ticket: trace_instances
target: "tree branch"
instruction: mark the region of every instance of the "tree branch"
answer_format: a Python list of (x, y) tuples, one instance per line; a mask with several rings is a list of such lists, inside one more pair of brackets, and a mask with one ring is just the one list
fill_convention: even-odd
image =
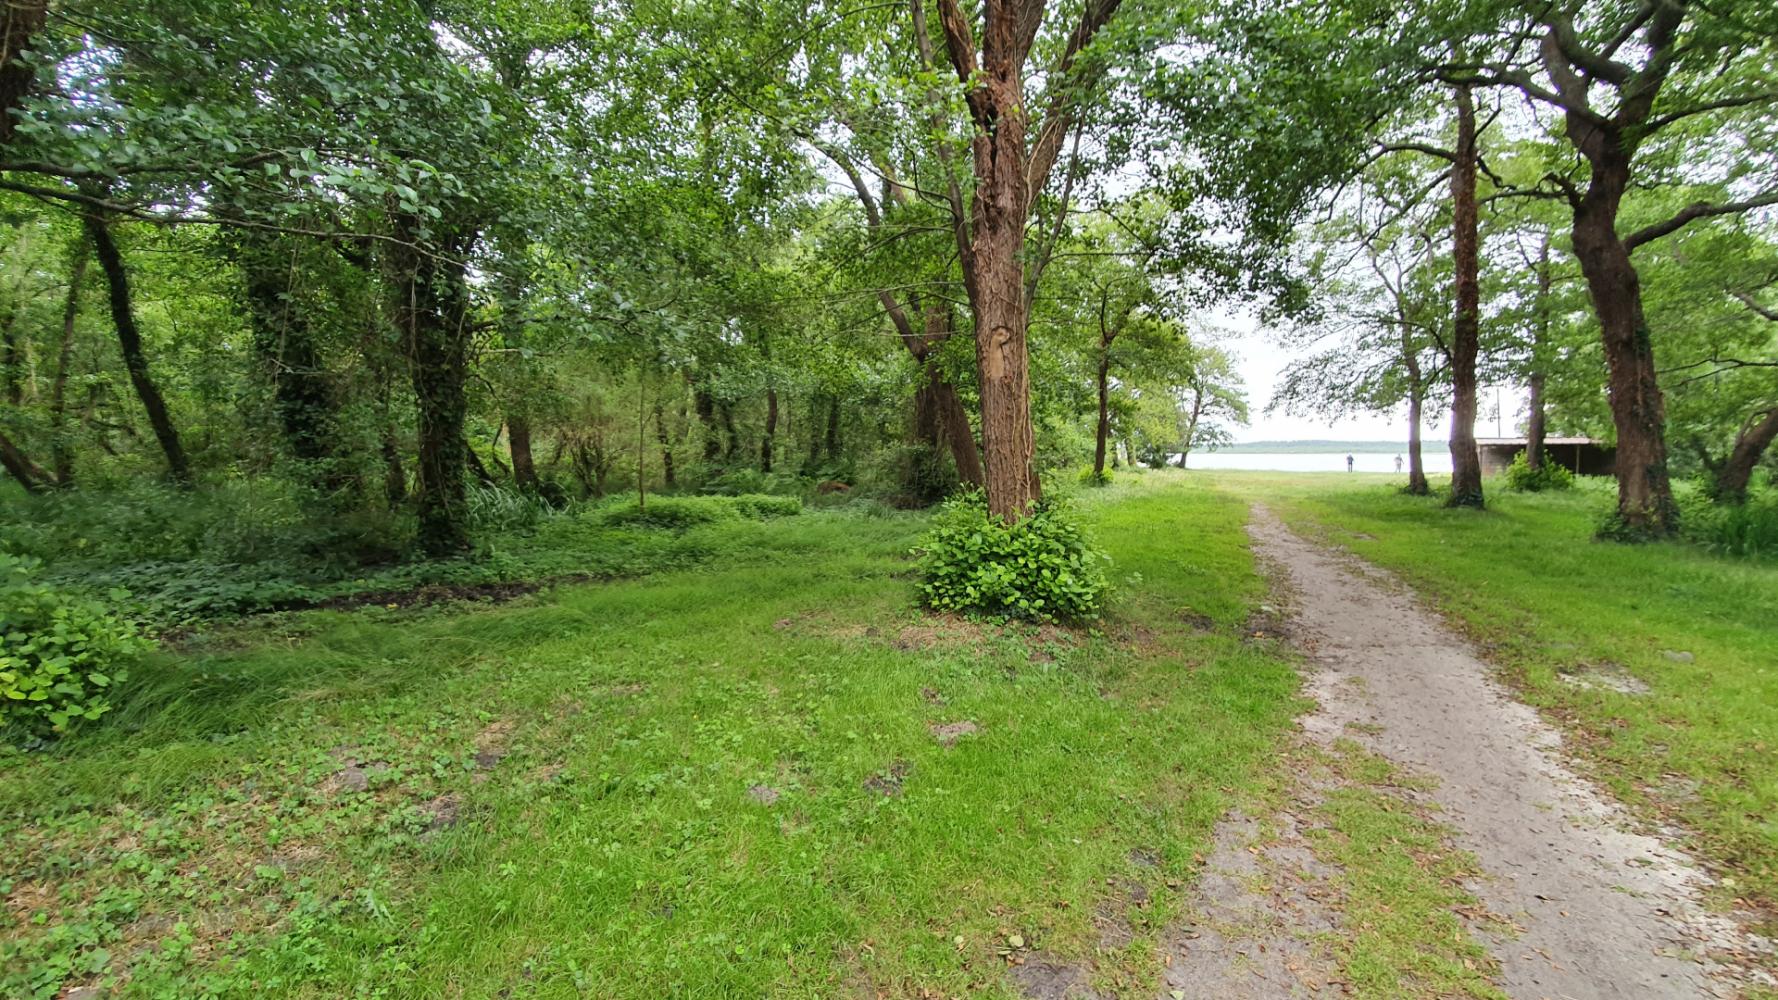
[(1743, 213), (1754, 209), (1778, 204), (1778, 190), (1743, 201), (1718, 204), (1698, 202), (1688, 206), (1665, 221), (1645, 227), (1629, 235), (1624, 241), (1628, 249), (1632, 250), (1644, 244), (1666, 236), (1700, 219)]

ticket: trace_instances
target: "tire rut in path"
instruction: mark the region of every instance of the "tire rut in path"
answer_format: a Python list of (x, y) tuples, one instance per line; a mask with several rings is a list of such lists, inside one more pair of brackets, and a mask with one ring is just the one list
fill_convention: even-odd
[(1249, 529), (1258, 557), (1272, 565), (1290, 597), (1293, 642), (1314, 661), (1306, 687), (1321, 707), (1303, 720), (1307, 736), (1324, 741), (1344, 736), (1439, 783), (1431, 795), (1460, 847), (1475, 855), (1486, 876), (1470, 888), (1489, 909), (1521, 928), (1514, 937), (1472, 927), (1501, 963), (1500, 986), (1516, 1000), (1712, 998), (1737, 996), (1741, 986), (1771, 981), (1747, 961), (1757, 954), (1771, 955), (1773, 943), (1746, 933), (1734, 919), (1707, 911), (1700, 898), (1711, 880), (1689, 856), (1650, 836), (1632, 832), (1622, 809), (1561, 762), (1561, 736), (1529, 707), (1509, 697), (1471, 648), (1381, 571), (1363, 564), (1348, 566), (1337, 556), (1294, 535), (1265, 507), (1255, 504)]

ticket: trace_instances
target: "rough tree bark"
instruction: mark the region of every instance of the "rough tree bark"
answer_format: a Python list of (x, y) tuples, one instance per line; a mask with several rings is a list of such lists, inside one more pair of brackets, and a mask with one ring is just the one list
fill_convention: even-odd
[(181, 486), (191, 486), (191, 474), (188, 460), (163, 398), (151, 375), (134, 314), (128, 275), (120, 250), (105, 219), (96, 214), (88, 214), (83, 217), (85, 229), (107, 281), (111, 313), (123, 359), (134, 389), (147, 415), (153, 432), (163, 452), (172, 481)]
[(1453, 263), (1455, 278), (1455, 309), (1451, 349), (1452, 405), (1449, 445), (1453, 469), (1451, 495), (1446, 505), (1482, 508), (1484, 501), (1481, 468), (1474, 432), (1477, 403), (1476, 363), (1479, 346), (1480, 305), (1477, 182), (1478, 157), (1475, 109), (1470, 85), (1456, 85), (1457, 137), (1452, 159), (1451, 182), (1453, 217)]
[[(1057, 64), (1049, 69), (1050, 101), (1040, 132), (1028, 149), (1030, 118), (1024, 91), (1025, 64), (1045, 14), (1046, 0), (1001, 0), (982, 7), (979, 51), (971, 21), (957, 0), (938, 0), (939, 20), (951, 66), (965, 89), (974, 129), (972, 144), (974, 184), (968, 227), (955, 227), (968, 298), (974, 315), (985, 483), (989, 513), (1012, 523), (1022, 518), (1042, 492), (1035, 468), (1027, 341), (1029, 302), (1026, 292), (1025, 236), (1036, 193), (1043, 189), (1076, 115), (1078, 94), (1067, 84), (1077, 56), (1115, 12), (1120, 0), (1088, 0)], [(915, 29), (924, 40), (923, 13)]]

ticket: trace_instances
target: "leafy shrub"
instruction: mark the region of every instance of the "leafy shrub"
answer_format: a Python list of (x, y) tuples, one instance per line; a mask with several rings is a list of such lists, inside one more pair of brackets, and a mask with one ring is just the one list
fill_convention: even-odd
[(798, 497), (749, 494), (738, 496), (652, 496), (642, 505), (627, 501), (606, 508), (601, 515), (604, 524), (615, 527), (640, 527), (685, 530), (695, 526), (739, 518), (761, 519), (798, 514), (803, 508)]
[(1026, 519), (1010, 526), (988, 513), (983, 495), (976, 491), (945, 502), (921, 548), (924, 600), (933, 609), (1046, 621), (1095, 619), (1110, 588), (1104, 570), (1107, 559), (1093, 548), (1070, 510), (1057, 500), (1042, 501)]
[(1103, 487), (1111, 485), (1113, 481), (1113, 475), (1108, 469), (1095, 471), (1092, 467), (1088, 466), (1080, 471), (1077, 478), (1082, 485), (1093, 487)]
[(1571, 489), (1574, 483), (1574, 476), (1567, 468), (1546, 459), (1539, 468), (1534, 469), (1529, 466), (1526, 454), (1520, 451), (1504, 472), (1505, 487), (1510, 490), (1525, 492), (1558, 491)]
[(71, 595), (36, 580), (37, 561), (0, 555), (0, 727), (22, 730), (39, 737), (64, 733), (75, 721), (97, 719), (110, 709), (109, 693), (127, 674), (126, 665), (148, 647), (132, 624), (113, 615), (96, 602)]
[(1681, 535), (1687, 540), (1720, 554), (1769, 558), (1778, 556), (1778, 489), (1752, 490), (1742, 504), (1726, 504), (1713, 501), (1705, 489), (1678, 491), (1676, 498), (1681, 510)]
[(732, 505), (742, 517), (764, 520), (773, 518), (801, 514), (803, 507), (801, 500), (794, 496), (787, 496), (756, 494), (745, 494), (733, 498)]

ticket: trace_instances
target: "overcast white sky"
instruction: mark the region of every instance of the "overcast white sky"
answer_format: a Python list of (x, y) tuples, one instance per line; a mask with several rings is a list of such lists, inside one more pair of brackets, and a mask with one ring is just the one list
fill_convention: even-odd
[[(1336, 421), (1318, 417), (1299, 417), (1265, 411), (1274, 390), (1290, 360), (1290, 354), (1270, 331), (1263, 329), (1254, 315), (1243, 310), (1225, 310), (1210, 317), (1210, 324), (1224, 333), (1216, 342), (1235, 356), (1246, 387), (1252, 418), (1250, 427), (1237, 429), (1236, 441), (1269, 441), (1316, 439), (1406, 442), (1407, 434), (1405, 409), (1388, 415), (1363, 415)], [(1482, 437), (1517, 435), (1521, 393), (1515, 387), (1482, 387), (1476, 433)], [(1426, 441), (1441, 441), (1448, 432), (1440, 421), (1421, 428)], [(1496, 418), (1496, 398), (1505, 412), (1502, 421)]]

